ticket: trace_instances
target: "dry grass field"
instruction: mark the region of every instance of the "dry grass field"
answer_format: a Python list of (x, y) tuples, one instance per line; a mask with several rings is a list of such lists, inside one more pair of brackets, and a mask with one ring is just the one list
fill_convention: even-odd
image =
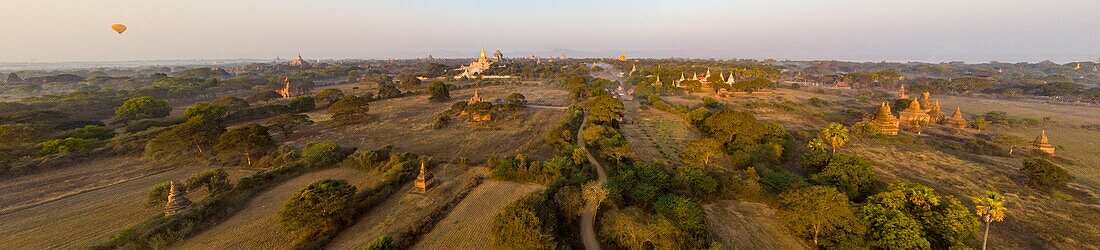
[(621, 125), (624, 136), (632, 145), (639, 158), (646, 161), (679, 164), (680, 160), (679, 154), (688, 143), (699, 138), (699, 134), (693, 126), (682, 118), (670, 113), (652, 108), (640, 109), (638, 102), (629, 101), (624, 103), (626, 110), (626, 122)]
[(477, 188), (472, 192), (460, 203), (454, 209), (415, 245), (411, 249), (490, 249), (492, 245), (490, 228), (498, 212), (506, 206), (528, 194), (544, 188), (540, 185), (498, 181), (488, 181)]
[(344, 167), (336, 167), (311, 172), (287, 181), (264, 192), (250, 201), (247, 207), (226, 220), (211, 228), (205, 230), (177, 245), (181, 249), (284, 249), (290, 247), (294, 238), (285, 231), (279, 222), (278, 215), (286, 202), (293, 194), (313, 182), (328, 179), (343, 179), (360, 189), (364, 188), (376, 181), (380, 177), (378, 173)]
[(726, 200), (705, 205), (704, 208), (710, 232), (716, 236), (718, 241), (725, 247), (729, 247), (733, 249), (808, 249), (805, 245), (775, 218), (775, 210), (763, 204)]
[[(460, 119), (453, 119), (443, 128), (434, 131), (428, 128), (436, 115), (448, 109), (454, 102), (468, 100), (472, 93), (472, 89), (452, 91), (453, 100), (445, 102), (429, 102), (426, 95), (413, 96), (370, 102), (370, 121), (341, 127), (326, 121), (329, 115), (320, 110), (309, 114), (317, 123), (301, 130), (291, 137), (290, 144), (299, 147), (313, 141), (332, 140), (343, 146), (365, 148), (376, 148), (391, 144), (398, 151), (432, 155), (437, 160), (454, 161), (467, 156), (473, 162), (482, 161), (489, 154), (495, 152), (501, 155), (513, 155), (521, 152), (542, 160), (553, 153), (553, 149), (544, 143), (542, 138), (546, 130), (560, 119), (563, 113), (558, 110), (529, 108), (503, 117), (494, 117), (494, 121), (486, 123), (473, 123)], [(564, 105), (563, 100), (567, 100), (565, 91), (543, 87), (525, 86), (489, 86), (478, 89), (480, 97), (487, 100), (503, 99), (507, 95), (514, 92), (524, 94), (531, 103)]]
[(488, 170), (484, 168), (475, 168), (467, 170), (453, 165), (445, 165), (432, 169), (436, 182), (436, 186), (430, 188), (427, 193), (421, 194), (408, 192), (413, 188), (413, 181), (406, 184), (389, 199), (370, 210), (353, 225), (340, 233), (326, 248), (333, 249), (358, 249), (384, 235), (396, 236), (402, 233), (411, 231), (418, 227), (429, 214), (438, 212), (456, 199), (461, 193), (470, 191), (480, 179), (488, 175)]
[[(140, 158), (120, 157), (99, 160), (75, 166), (0, 181), (0, 188), (5, 194), (0, 198), (5, 210), (0, 217), (0, 249), (68, 249), (83, 248), (105, 240), (117, 230), (134, 225), (163, 212), (162, 208), (148, 208), (144, 206), (146, 192), (157, 183), (169, 180), (183, 180), (204, 168), (196, 166), (166, 170), (162, 167), (144, 163)], [(193, 200), (202, 199), (202, 193), (194, 193), (188, 196)]]

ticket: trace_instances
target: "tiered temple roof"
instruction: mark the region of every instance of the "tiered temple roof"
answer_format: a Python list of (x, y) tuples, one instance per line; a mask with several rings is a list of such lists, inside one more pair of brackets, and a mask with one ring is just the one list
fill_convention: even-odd
[(431, 187), (432, 187), (435, 181), (432, 174), (426, 169), (426, 161), (421, 161), (419, 173), (416, 180), (415, 185), (413, 192), (416, 193), (424, 193)]
[(897, 98), (900, 99), (908, 99), (910, 98), (908, 92), (905, 90), (904, 85), (898, 85), (900, 86), (898, 91), (897, 92)]
[(299, 53), (294, 60), (289, 63), (290, 66), (303, 67), (310, 67), (310, 65), (308, 61), (305, 61)]
[(932, 100), (931, 95), (929, 91), (926, 91), (921, 94), (920, 100), (919, 100), (921, 105), (928, 107), (932, 106)]
[(167, 198), (167, 202), (165, 206), (166, 211), (166, 215), (172, 215), (180, 212), (187, 209), (191, 207), (191, 202), (186, 198), (184, 193), (179, 189), (177, 185), (174, 181), (170, 181), (169, 185), (170, 187), (169, 195)]
[(941, 110), (939, 101), (937, 100), (933, 102), (932, 101), (932, 105), (927, 113), (928, 113), (929, 117), (929, 122), (934, 123), (938, 123), (942, 122), (944, 118), (944, 114)]
[(892, 114), (890, 106), (887, 103), (883, 102), (880, 106), (878, 110), (872, 123), (878, 128), (880, 134), (887, 135), (897, 135), (899, 128), (899, 120), (895, 117)]
[(1035, 149), (1053, 156), (1055, 149), (1049, 142), (1044, 130), (1031, 144), (1031, 149)]
[(954, 128), (961, 129), (966, 129), (968, 122), (963, 116), (959, 107), (957, 107), (955, 111), (951, 117), (943, 121), (943, 125)]
[(658, 75), (656, 75), (656, 80), (654, 84), (653, 85), (657, 87), (661, 87), (663, 84), (660, 79), (660, 76)]
[(906, 109), (901, 111), (898, 118), (900, 122), (905, 124), (910, 125), (917, 122), (926, 122), (930, 120), (930, 116), (926, 112), (925, 110), (921, 109), (919, 100), (912, 100), (909, 105)]
[(469, 100), (467, 104), (470, 105), (472, 105), (483, 101), (480, 97), (476, 89), (475, 89), (473, 94), (470, 100)]

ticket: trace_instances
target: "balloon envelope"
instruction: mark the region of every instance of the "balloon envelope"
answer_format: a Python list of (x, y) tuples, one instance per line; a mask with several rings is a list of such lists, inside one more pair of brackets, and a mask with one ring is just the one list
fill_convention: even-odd
[(116, 23), (111, 25), (111, 29), (118, 33), (119, 34), (121, 34), (127, 30), (127, 28), (125, 25)]

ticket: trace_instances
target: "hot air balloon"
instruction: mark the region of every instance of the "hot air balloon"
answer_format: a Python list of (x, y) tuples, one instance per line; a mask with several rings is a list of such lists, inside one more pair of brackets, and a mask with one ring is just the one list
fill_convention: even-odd
[(118, 23), (116, 23), (111, 25), (111, 29), (121, 35), (121, 34), (127, 30), (127, 28), (125, 25)]

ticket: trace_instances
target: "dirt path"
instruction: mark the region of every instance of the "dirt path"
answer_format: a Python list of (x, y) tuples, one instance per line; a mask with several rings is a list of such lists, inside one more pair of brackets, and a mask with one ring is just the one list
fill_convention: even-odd
[(277, 214), (292, 195), (313, 182), (328, 179), (343, 179), (360, 189), (372, 184), (379, 179), (378, 174), (356, 169), (341, 167), (337, 167), (308, 173), (290, 180), (264, 192), (252, 200), (247, 207), (227, 220), (188, 239), (177, 247), (181, 249), (285, 249), (290, 247), (294, 238), (285, 231), (279, 222)]
[[(198, 167), (189, 167), (171, 170), (128, 180), (90, 188), (86, 191), (72, 193), (51, 201), (20, 209), (0, 216), (0, 249), (73, 249), (84, 248), (105, 240), (117, 230), (131, 226), (162, 212), (160, 208), (146, 208), (144, 202), (146, 193), (150, 188), (158, 183), (169, 180), (182, 180), (204, 168)], [(115, 159), (115, 164), (131, 168), (139, 168), (144, 167), (138, 159)], [(120, 173), (109, 171), (92, 175), (104, 178)], [(88, 168), (107, 165), (95, 163), (87, 166), (78, 166), (74, 168)], [(56, 189), (51, 188), (44, 192), (56, 192), (48, 190), (64, 190), (65, 188)], [(5, 194), (4, 197), (24, 197)], [(188, 197), (195, 201), (202, 197)], [(60, 174), (64, 177), (74, 175)], [(74, 178), (73, 182), (81, 181)], [(68, 184), (58, 183), (63, 186)]]
[(543, 186), (532, 184), (501, 181), (488, 181), (475, 189), (429, 232), (423, 236), (421, 241), (409, 249), (492, 249), (491, 234), (491, 226), (498, 213), (505, 207), (517, 200), (533, 192), (543, 189)]
[[(581, 222), (581, 236), (585, 249), (600, 249), (600, 244), (595, 232), (595, 218), (599, 204), (587, 203), (585, 206)], [(595, 166), (597, 171), (598, 180), (600, 184), (605, 184), (607, 180), (607, 176), (603, 167), (590, 153), (585, 155), (589, 162)], [(577, 145), (583, 148), (586, 148), (586, 144), (581, 135), (580, 130), (584, 128), (587, 122), (586, 110), (584, 115), (582, 114), (584, 118), (580, 127), (577, 133)]]

